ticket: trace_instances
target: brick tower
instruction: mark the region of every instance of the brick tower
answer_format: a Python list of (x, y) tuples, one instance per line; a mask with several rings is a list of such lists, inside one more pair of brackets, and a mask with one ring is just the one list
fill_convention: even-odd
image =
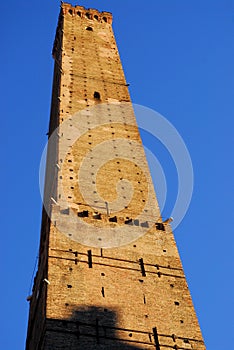
[(130, 100), (129, 94), (112, 29), (112, 17), (110, 13), (62, 3), (53, 51), (54, 62), (54, 75), (44, 198), (38, 270), (34, 283), (32, 295), (28, 298), (30, 302), (28, 332), (26, 350), (64, 349), (206, 349), (204, 344), (170, 225), (162, 222), (158, 206)]

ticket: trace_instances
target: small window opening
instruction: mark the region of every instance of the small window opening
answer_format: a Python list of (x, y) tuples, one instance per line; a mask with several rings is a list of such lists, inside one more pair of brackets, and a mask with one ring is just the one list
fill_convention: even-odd
[(110, 217), (109, 220), (109, 222), (116, 222), (117, 224), (117, 218), (115, 215), (114, 217)]
[(78, 217), (88, 217), (88, 213), (89, 215), (88, 210), (83, 210), (85, 211), (79, 212), (77, 213)]
[(106, 22), (107, 22), (107, 17), (103, 17), (103, 21)]
[(80, 18), (81, 16), (81, 12), (79, 11), (78, 10), (77, 14)]
[(98, 20), (98, 16), (96, 15), (94, 15), (94, 19), (97, 20)]
[(73, 11), (71, 9), (68, 11), (71, 16), (73, 13)]
[(94, 98), (98, 100), (102, 99), (101, 98), (100, 93), (96, 91), (94, 93)]
[(129, 225), (133, 225), (133, 221), (130, 217), (130, 219), (125, 220), (125, 224)]
[(163, 223), (156, 223), (156, 229), (159, 230), (165, 231), (165, 228)]
[(101, 220), (101, 214), (99, 213), (95, 214), (93, 216), (94, 219)]
[(175, 301), (174, 304), (178, 306), (179, 306), (179, 302), (177, 301)]
[(87, 251), (88, 257), (88, 264), (89, 268), (92, 268), (92, 251), (90, 250)]
[(90, 27), (86, 27), (86, 30), (89, 31), (93, 31), (93, 28), (89, 26)]

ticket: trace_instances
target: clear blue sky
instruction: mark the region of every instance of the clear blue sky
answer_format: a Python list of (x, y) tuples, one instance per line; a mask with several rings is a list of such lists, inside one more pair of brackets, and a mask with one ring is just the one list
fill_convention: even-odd
[[(187, 144), (194, 165), (195, 183), (193, 199), (186, 217), (175, 231), (175, 235), (207, 348), (211, 350), (233, 349), (233, 291), (234, 287), (233, 264), (233, 189), (234, 67), (234, 0), (147, 0), (143, 1), (123, 0), (85, 0), (78, 4), (112, 12), (114, 16), (114, 28), (127, 80), (131, 83), (130, 91), (133, 102), (155, 109), (173, 123)], [(33, 267), (38, 248), (41, 213), (41, 202), (38, 183), (38, 172), (40, 157), (47, 138), (51, 92), (53, 64), (51, 52), (60, 4), (59, 0), (23, 1), (1, 1), (1, 56), (1, 121), (2, 131), (0, 140), (2, 157), (1, 185), (2, 189), (1, 252), (0, 258), (1, 274), (1, 324), (0, 347), (5, 350), (23, 349), (26, 335), (28, 305), (26, 301)]]

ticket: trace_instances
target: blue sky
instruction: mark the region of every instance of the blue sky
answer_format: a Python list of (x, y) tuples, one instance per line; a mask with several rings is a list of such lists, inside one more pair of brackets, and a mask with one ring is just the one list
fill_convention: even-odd
[[(198, 0), (194, 1), (180, 0), (111, 1), (85, 0), (78, 4), (112, 12), (114, 17), (114, 29), (126, 77), (130, 85), (132, 101), (155, 110), (162, 114), (175, 126), (186, 143), (192, 159), (195, 177), (193, 198), (188, 212), (181, 224), (175, 231), (175, 235), (207, 348), (212, 350), (231, 349), (233, 345), (233, 240), (233, 142), (234, 44), (233, 40), (234, 24), (234, 0)], [(23, 349), (26, 335), (28, 308), (26, 300), (38, 247), (41, 215), (41, 201), (38, 182), (38, 171), (41, 154), (45, 144), (49, 118), (53, 65), (51, 51), (58, 17), (60, 1), (13, 0), (9, 3), (1, 1), (1, 88), (1, 118), (2, 132), (1, 136), (2, 164), (1, 178), (2, 190), (2, 226), (0, 263), (1, 269), (1, 324), (0, 347), (7, 350)], [(160, 146), (143, 134), (143, 141), (153, 150), (160, 152)], [(173, 174), (165, 164), (168, 181), (173, 184)], [(175, 197), (175, 189), (171, 185), (169, 201)], [(166, 214), (171, 215), (169, 202)]]

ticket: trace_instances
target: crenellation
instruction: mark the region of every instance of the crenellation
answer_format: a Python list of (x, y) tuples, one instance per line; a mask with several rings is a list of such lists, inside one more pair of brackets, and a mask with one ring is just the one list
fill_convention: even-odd
[(99, 11), (95, 9), (89, 8), (88, 9), (82, 6), (77, 6), (79, 5), (73, 6), (68, 3), (62, 3), (62, 12), (64, 15), (68, 14), (74, 17), (77, 17), (82, 19), (91, 20), (95, 20), (101, 23), (105, 23), (112, 24), (112, 15), (110, 12), (102, 11), (104, 12), (99, 12)]

